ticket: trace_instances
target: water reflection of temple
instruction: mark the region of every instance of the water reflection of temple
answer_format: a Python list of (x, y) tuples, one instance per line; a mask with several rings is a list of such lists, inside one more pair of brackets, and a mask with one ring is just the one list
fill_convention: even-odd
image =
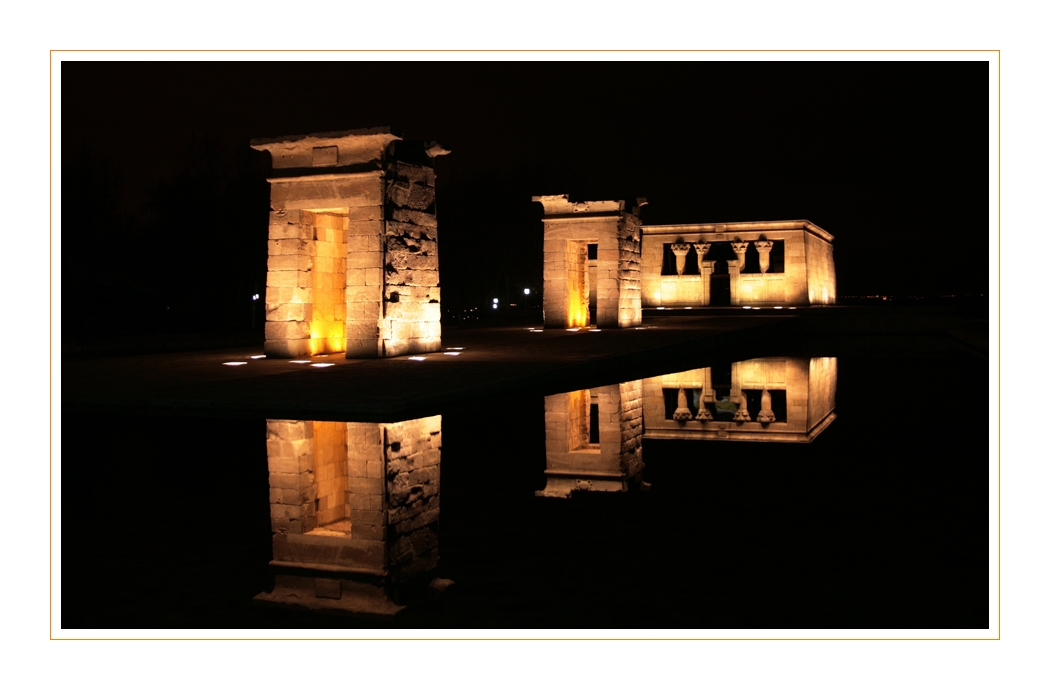
[(736, 362), (644, 379), (642, 385), (646, 437), (656, 439), (698, 439), (782, 442), (810, 442), (834, 420), (837, 358), (772, 357)]
[(257, 595), (258, 601), (373, 614), (395, 614), (405, 603), (427, 591), (433, 582), (438, 560), (439, 481), (441, 446), (441, 416), (435, 416), (389, 424), (275, 420), (267, 420), (267, 445), (275, 586), (272, 592)]
[(545, 397), (546, 449), (546, 487), (536, 495), (566, 497), (573, 491), (624, 491), (632, 484), (641, 483), (642, 461), (642, 439), (726, 440), (806, 443), (811, 441), (834, 421), (837, 358), (772, 357), (723, 364), (608, 386)]

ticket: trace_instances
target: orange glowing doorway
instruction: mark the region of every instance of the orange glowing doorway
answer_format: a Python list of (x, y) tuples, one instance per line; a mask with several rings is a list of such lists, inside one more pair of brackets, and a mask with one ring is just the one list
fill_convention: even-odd
[(567, 275), (566, 280), (566, 328), (580, 328), (589, 326), (589, 288), (588, 241), (567, 241), (566, 256)]
[(313, 298), (312, 313), (309, 318), (310, 326), (310, 354), (324, 354), (344, 352), (346, 347), (345, 334), (346, 308), (346, 279), (348, 216), (346, 210), (326, 211), (313, 213), (313, 224), (315, 240), (315, 254), (312, 258), (312, 292)]

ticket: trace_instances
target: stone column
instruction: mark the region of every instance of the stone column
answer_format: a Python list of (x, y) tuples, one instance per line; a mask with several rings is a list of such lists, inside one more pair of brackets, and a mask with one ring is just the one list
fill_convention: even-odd
[(711, 243), (705, 242), (700, 242), (693, 245), (697, 253), (701, 276), (701, 289), (700, 306), (706, 306), (710, 305), (710, 278), (713, 271), (714, 262), (704, 260), (711, 247)]
[(748, 242), (744, 241), (739, 242), (732, 242), (731, 245), (734, 252), (737, 256), (737, 259), (742, 270), (745, 264), (745, 258)]
[(702, 281), (701, 306), (710, 306), (711, 302), (711, 279), (714, 269), (715, 261), (701, 261), (700, 268)]
[[(695, 419), (702, 422), (710, 421), (714, 418), (711, 413), (704, 404), (704, 395), (700, 395), (700, 400), (698, 413), (696, 414)], [(704, 391), (705, 393), (709, 388), (709, 380), (708, 385), (705, 386)], [(706, 377), (709, 379), (709, 368), (707, 371), (708, 376)]]
[(755, 246), (759, 254), (759, 260), (760, 270), (763, 274), (767, 272), (770, 266), (770, 252), (773, 246), (773, 241), (764, 240), (762, 241), (756, 241)]
[(681, 424), (692, 419), (692, 414), (688, 407), (688, 401), (683, 387), (680, 387), (678, 393), (677, 409), (673, 413), (673, 419)]
[(757, 417), (757, 421), (765, 425), (770, 423), (776, 421), (775, 416), (771, 408), (771, 395), (767, 389), (763, 389), (761, 400), (761, 409)]
[(738, 369), (740, 363), (737, 362), (732, 364), (732, 378), (730, 399), (738, 405), (737, 411), (734, 415), (733, 421), (740, 422), (746, 422), (751, 420), (747, 407), (747, 400), (746, 396), (741, 389), (741, 378)]
[(676, 267), (677, 275), (681, 276), (684, 274), (686, 258), (691, 248), (691, 245), (686, 243), (674, 243), (671, 248), (675, 255), (676, 259)]
[(727, 260), (727, 264), (730, 277), (730, 305), (737, 305), (739, 302), (739, 280), (740, 274), (743, 264), (743, 260)]

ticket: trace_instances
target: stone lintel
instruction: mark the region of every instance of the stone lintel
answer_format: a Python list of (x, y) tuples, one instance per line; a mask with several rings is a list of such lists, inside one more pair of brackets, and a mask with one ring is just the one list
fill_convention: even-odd
[(267, 182), (274, 184), (288, 184), (306, 181), (312, 182), (321, 181), (339, 181), (365, 177), (382, 178), (386, 174), (381, 170), (375, 169), (350, 172), (346, 172), (297, 175), (280, 177), (268, 177)]
[(549, 195), (533, 196), (531, 201), (543, 204), (546, 220), (552, 216), (561, 216), (576, 217), (580, 214), (596, 214), (617, 215), (623, 212), (625, 207), (625, 201), (618, 200), (571, 202), (567, 193), (562, 195)]
[(829, 233), (808, 220), (742, 222), (695, 224), (658, 225), (642, 225), (643, 236), (660, 236), (690, 234), (706, 235), (747, 233), (773, 231), (804, 230), (828, 242), (833, 241), (834, 237)]
[(618, 211), (611, 211), (607, 212), (587, 212), (568, 214), (545, 215), (542, 221), (555, 223), (560, 222), (570, 222), (592, 220), (607, 220), (616, 218), (620, 215)]
[[(577, 469), (551, 469), (549, 468), (544, 470), (545, 476), (560, 477), (566, 477), (606, 479), (623, 479), (624, 473), (619, 471), (615, 472)], [(597, 456), (601, 451), (597, 449), (593, 451), (572, 451), (569, 453), (588, 452)]]
[(382, 159), (389, 144), (402, 138), (399, 134), (392, 132), (390, 127), (371, 128), (257, 139), (250, 140), (253, 149), (270, 152), (273, 169), (290, 168), (319, 168), (364, 163)]

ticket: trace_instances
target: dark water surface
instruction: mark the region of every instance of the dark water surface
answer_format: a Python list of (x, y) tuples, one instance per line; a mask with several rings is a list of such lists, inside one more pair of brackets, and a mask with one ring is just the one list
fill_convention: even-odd
[(645, 491), (575, 493), (570, 499), (540, 497), (546, 465), (544, 399), (510, 395), (442, 413), (438, 576), (456, 583), (441, 596), (409, 607), (395, 618), (380, 621), (258, 607), (252, 597), (273, 587), (266, 420), (62, 415), (62, 628), (679, 628), (986, 628), (988, 620), (988, 362), (965, 352), (943, 349), (925, 354), (856, 353), (837, 357), (836, 419), (810, 443), (644, 439)]

